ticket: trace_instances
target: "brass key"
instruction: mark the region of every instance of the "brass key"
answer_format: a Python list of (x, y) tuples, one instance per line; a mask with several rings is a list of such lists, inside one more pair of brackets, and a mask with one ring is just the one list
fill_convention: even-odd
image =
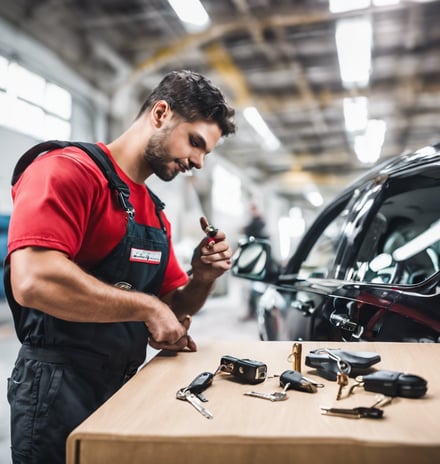
[(342, 396), (342, 392), (345, 386), (346, 387), (347, 386), (349, 382), (349, 378), (348, 374), (338, 372), (337, 377), (338, 390), (336, 398), (336, 400), (340, 400)]
[(337, 416), (348, 418), (357, 419), (364, 418), (381, 419), (383, 416), (383, 410), (375, 407), (357, 407), (349, 409), (350, 408), (331, 408), (321, 407), (321, 413), (326, 415)]

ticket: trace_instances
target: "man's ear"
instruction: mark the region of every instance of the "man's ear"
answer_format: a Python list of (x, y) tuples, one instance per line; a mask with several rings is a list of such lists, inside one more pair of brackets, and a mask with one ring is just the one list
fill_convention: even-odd
[(168, 103), (164, 100), (159, 100), (161, 101), (156, 102), (151, 112), (152, 117), (154, 125), (158, 128), (162, 125), (166, 118), (168, 118), (171, 111), (171, 109)]

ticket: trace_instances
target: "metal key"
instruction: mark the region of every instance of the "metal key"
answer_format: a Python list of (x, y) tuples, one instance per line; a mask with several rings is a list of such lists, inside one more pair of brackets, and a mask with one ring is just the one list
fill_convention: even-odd
[(201, 402), (197, 396), (186, 388), (178, 390), (176, 394), (176, 398), (180, 400), (187, 401), (199, 412), (207, 419), (213, 419), (214, 416), (204, 407), (202, 406)]
[(275, 402), (276, 401), (282, 401), (286, 399), (287, 399), (287, 394), (286, 392), (290, 386), (290, 383), (287, 383), (284, 387), (283, 391), (279, 392), (267, 393), (252, 391), (243, 393), (245, 394), (243, 395), (251, 396), (268, 400)]
[(315, 382), (303, 376), (299, 371), (293, 370), (285, 370), (280, 376), (280, 386), (286, 389), (286, 385), (289, 384), (288, 389), (292, 389), (311, 393), (315, 393), (318, 387), (323, 387), (324, 385)]
[(340, 400), (342, 397), (342, 392), (345, 387), (349, 384), (349, 378), (348, 374), (347, 374), (339, 372), (337, 374), (337, 379), (338, 389), (337, 393), (336, 400)]
[(264, 399), (269, 400), (273, 402), (277, 401), (281, 401), (287, 399), (287, 394), (284, 392), (265, 393), (261, 392), (252, 391), (248, 392), (245, 392), (244, 395), (251, 396)]
[(379, 419), (383, 417), (383, 410), (375, 407), (357, 407), (349, 409), (350, 408), (331, 408), (321, 407), (321, 412), (322, 414), (356, 419), (365, 418)]

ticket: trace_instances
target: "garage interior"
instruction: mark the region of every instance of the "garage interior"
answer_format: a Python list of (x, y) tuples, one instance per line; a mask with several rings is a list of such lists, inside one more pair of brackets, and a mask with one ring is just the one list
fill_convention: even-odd
[[(68, 123), (67, 137), (76, 140), (109, 142), (130, 124), (144, 98), (168, 70), (191, 69), (207, 76), (225, 92), (230, 104), (236, 108), (237, 134), (222, 141), (206, 164), (206, 169), (175, 180), (171, 189), (153, 181), (153, 190), (166, 202), (168, 215), (173, 223), (177, 254), (184, 265), (188, 265), (193, 245), (200, 240), (198, 216), (205, 214), (228, 233), (231, 244), (239, 241), (251, 200), (261, 206), (278, 259), (282, 261), (293, 251), (306, 227), (335, 195), (374, 164), (439, 141), (440, 93), (440, 0), (202, 0), (192, 6), (191, 1), (149, 0), (5, 0), (0, 3), (0, 136), (3, 142), (2, 167), (0, 174), (0, 215), (11, 214), (10, 177), (14, 163), (25, 149), (42, 139), (37, 133), (27, 133), (11, 123), (10, 98), (30, 103), (26, 96), (19, 96), (5, 77), (15, 65), (67, 91), (71, 97), (71, 113), (62, 120)], [(218, 339), (258, 339), (255, 321), (237, 324), (244, 311), (243, 299), (249, 287), (228, 277), (220, 281), (210, 302), (193, 324), (196, 335)], [(7, 304), (0, 304), (1, 373), (7, 378), (17, 349)], [(0, 390), (0, 463), (9, 464), (9, 415), (4, 382)], [(296, 232), (287, 238), (280, 233), (281, 218), (292, 221), (300, 214), (299, 222), (290, 222)], [(193, 17), (199, 5), (203, 7), (200, 18)], [(225, 201), (225, 196), (240, 198), (238, 202)], [(183, 13), (178, 11), (179, 4), (186, 4)], [(62, 138), (56, 133), (51, 133), (51, 138)]]
[[(437, 25), (440, 14), (440, 2), (417, 0), (334, 1), (322, 0), (203, 0), (202, 5), (206, 13), (205, 22), (198, 25), (181, 20), (168, 0), (97, 0), (93, 1), (47, 0), (36, 2), (28, 0), (13, 0), (0, 3), (0, 16), (11, 25), (45, 45), (108, 100), (110, 117), (109, 137), (117, 133), (131, 118), (140, 101), (168, 70), (189, 68), (207, 75), (225, 91), (231, 104), (237, 109), (238, 133), (218, 148), (219, 156), (229, 161), (254, 182), (263, 183), (293, 201), (308, 204), (303, 192), (316, 186), (325, 201), (375, 161), (385, 159), (438, 141), (438, 117), (440, 109), (440, 32)], [(258, 111), (273, 137), (253, 128), (246, 118), (254, 109)], [(365, 149), (367, 134), (377, 130), (383, 136), (382, 147)], [(17, 56), (13, 45), (0, 40), (0, 51), (7, 56)], [(35, 56), (29, 65), (35, 72), (44, 71), (44, 64)], [(181, 3), (191, 21), (191, 11), (197, 8), (187, 1)], [(376, 152), (372, 160), (364, 159), (365, 151)], [(342, 69), (345, 58), (354, 66), (347, 70)]]

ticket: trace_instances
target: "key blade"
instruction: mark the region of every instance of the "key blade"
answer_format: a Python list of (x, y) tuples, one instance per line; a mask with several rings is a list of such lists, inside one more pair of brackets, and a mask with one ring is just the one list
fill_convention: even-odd
[(207, 409), (203, 407), (199, 399), (192, 393), (188, 391), (186, 393), (186, 400), (200, 413), (206, 418), (209, 419), (213, 419), (214, 417)]
[(355, 419), (359, 419), (362, 417), (361, 416), (358, 411), (354, 409), (338, 408), (331, 408), (321, 407), (321, 414), (341, 417)]
[(273, 401), (275, 401), (273, 394), (266, 393), (253, 391), (249, 391), (251, 392), (245, 392), (244, 395), (250, 396), (254, 397), (268, 400)]

